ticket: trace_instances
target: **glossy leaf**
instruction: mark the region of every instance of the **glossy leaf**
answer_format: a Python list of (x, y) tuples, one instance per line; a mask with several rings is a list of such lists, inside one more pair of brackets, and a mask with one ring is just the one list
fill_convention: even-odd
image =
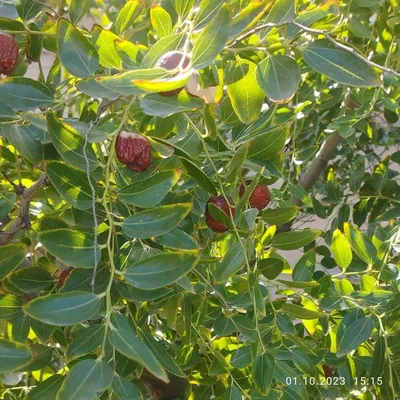
[(275, 368), (275, 359), (269, 354), (265, 353), (256, 357), (253, 364), (252, 369), (252, 375), (254, 383), (260, 393), (264, 395), (268, 394), (271, 387)]
[(127, 236), (141, 239), (155, 237), (166, 233), (174, 228), (188, 215), (191, 210), (192, 205), (188, 203), (183, 203), (179, 204), (175, 204), (162, 206), (148, 210), (142, 211), (126, 219), (123, 223), (122, 227), (123, 231)]
[(150, 10), (150, 20), (153, 28), (157, 34), (161, 38), (170, 35), (172, 32), (172, 19), (169, 13), (163, 8), (157, 4), (153, 4)]
[(283, 304), (280, 310), (283, 312), (287, 313), (297, 318), (309, 320), (307, 319), (314, 319), (324, 317), (325, 314), (321, 312), (312, 310), (293, 304), (286, 303), (284, 304)]
[(278, 55), (265, 58), (257, 65), (257, 80), (269, 99), (274, 102), (281, 103), (288, 102), (295, 94), (300, 82), (300, 69), (295, 60), (288, 56)]
[(292, 275), (293, 281), (300, 282), (307, 282), (311, 281), (315, 270), (316, 264), (316, 254), (314, 250), (310, 250), (301, 257), (294, 267)]
[(352, 253), (351, 248), (349, 242), (344, 234), (338, 229), (336, 229), (333, 234), (332, 243), (331, 248), (334, 256), (337, 263), (340, 268), (345, 269), (349, 266), (352, 260)]
[(220, 7), (220, 8), (217, 14), (200, 34), (197, 38), (194, 44), (192, 54), (192, 63), (193, 67), (198, 69), (203, 68), (210, 64), (224, 47), (230, 35), (230, 16), (229, 7), (225, 4)]
[(140, 105), (143, 112), (148, 115), (164, 118), (179, 113), (202, 108), (204, 104), (203, 100), (196, 97), (189, 96), (186, 91), (181, 91), (177, 96), (166, 97), (158, 94), (151, 94), (147, 95), (140, 100)]
[(294, 219), (298, 211), (298, 207), (292, 206), (294, 207), (283, 207), (281, 208), (264, 210), (261, 215), (264, 221), (271, 225), (281, 225), (289, 222)]
[(118, 376), (120, 375), (115, 375), (112, 382), (112, 388), (114, 393), (118, 398), (120, 400), (144, 400), (141, 393), (137, 386), (133, 384), (130, 380), (124, 377)]
[(356, 349), (360, 345), (369, 338), (371, 334), (374, 327), (374, 323), (372, 318), (368, 317), (364, 317), (358, 319), (354, 321), (346, 327), (340, 340), (338, 346), (337, 356), (341, 357)]
[(97, 70), (99, 65), (99, 57), (95, 48), (89, 40), (76, 28), (66, 19), (60, 19), (58, 23), (58, 28), (57, 33), (59, 57), (62, 65), (71, 75), (84, 78), (94, 74)]
[(128, 0), (125, 4), (121, 9), (118, 14), (115, 25), (116, 32), (119, 34), (123, 34), (126, 30), (130, 28), (135, 18), (135, 12), (137, 7), (139, 3), (139, 0)]
[(94, 25), (92, 31), (92, 35), (94, 46), (97, 51), (99, 56), (99, 60), (100, 64), (106, 68), (121, 68), (122, 62), (120, 57), (114, 45), (114, 42), (119, 39), (119, 36), (108, 30), (103, 28), (98, 25)]
[(85, 15), (88, 11), (92, 5), (92, 0), (71, 0), (69, 8), (69, 14), (71, 21), (75, 24), (81, 20)]
[(134, 360), (142, 365), (163, 382), (168, 382), (168, 377), (165, 371), (161, 365), (150, 350), (136, 335), (125, 318), (119, 315), (113, 319), (109, 334), (109, 340), (111, 345), (122, 354), (129, 358)]
[(242, 268), (244, 267), (246, 260), (246, 256), (241, 243), (235, 243), (230, 249), (227, 253), (224, 258), (218, 266), (215, 278), (217, 282), (223, 283)]
[(12, 273), (9, 277), (10, 282), (17, 288), (25, 293), (35, 293), (45, 289), (52, 285), (53, 279), (52, 275), (46, 270), (44, 268), (32, 266), (27, 268), (21, 269)]
[(234, 110), (241, 122), (248, 124), (256, 120), (259, 116), (264, 99), (265, 96), (258, 83), (256, 77), (256, 65), (248, 60), (238, 58), (236, 62), (232, 65), (227, 74), (226, 80), (227, 86), (227, 92), (232, 104)]
[(345, 234), (353, 250), (358, 257), (368, 264), (372, 264), (376, 259), (377, 254), (376, 249), (369, 239), (363, 235), (360, 231), (356, 229), (349, 223), (345, 223), (344, 228)]
[(90, 179), (85, 172), (61, 162), (53, 161), (46, 164), (46, 172), (52, 183), (62, 198), (69, 204), (78, 209), (87, 209), (91, 207), (94, 200), (92, 194), (88, 179)]
[(47, 120), (48, 132), (54, 146), (63, 159), (68, 163), (84, 171), (88, 169), (92, 171), (97, 167), (98, 163), (93, 150), (90, 145), (84, 146), (85, 141), (81, 135), (76, 130), (66, 123), (55, 116), (52, 112), (47, 112)]
[(113, 377), (113, 369), (107, 362), (98, 360), (88, 359), (74, 364), (62, 384), (57, 395), (57, 400), (69, 400), (75, 398), (94, 399), (111, 385)]
[(183, 250), (196, 250), (200, 247), (193, 238), (188, 234), (182, 230), (178, 229), (179, 228), (174, 228), (174, 229), (165, 234), (158, 236), (154, 239), (156, 243), (158, 243), (166, 247), (174, 249)]
[(101, 298), (94, 294), (87, 292), (76, 291), (70, 293), (54, 294), (37, 298), (24, 306), (24, 310), (30, 317), (51, 325), (67, 326), (85, 321), (93, 317), (99, 312), (101, 304)]
[(28, 364), (33, 360), (33, 355), (28, 346), (22, 344), (9, 341), (4, 339), (0, 339), (0, 373), (6, 373), (14, 371), (22, 368)]
[(306, 229), (308, 230), (298, 231), (286, 232), (276, 235), (272, 240), (272, 246), (278, 249), (283, 250), (294, 250), (305, 246), (313, 241), (322, 234), (322, 231), (314, 229)]
[(67, 349), (66, 355), (70, 360), (87, 354), (93, 351), (101, 345), (103, 341), (105, 329), (104, 325), (100, 324), (94, 324), (83, 330), (78, 333), (76, 337), (72, 340)]
[(203, 27), (213, 18), (220, 8), (225, 2), (225, 0), (205, 0), (200, 3), (199, 9), (195, 16), (194, 25), (198, 30)]
[[(87, 268), (89, 269), (94, 267), (94, 240), (93, 235), (73, 230), (60, 228), (60, 229), (45, 231), (40, 234), (40, 241), (50, 253), (59, 258), (66, 264), (81, 268)], [(99, 248), (97, 248), (97, 256), (98, 262), (101, 258), (101, 252)]]
[(25, 258), (25, 248), (23, 244), (8, 244), (10, 245), (0, 246), (0, 281), (19, 266)]
[(172, 284), (191, 271), (195, 267), (199, 260), (199, 255), (197, 251), (186, 251), (184, 252), (178, 252), (161, 254), (138, 262), (126, 269), (123, 273), (124, 279), (131, 285), (139, 289), (149, 290), (156, 289)]
[(268, 279), (272, 280), (277, 278), (282, 272), (284, 268), (284, 261), (278, 258), (264, 258), (266, 259), (259, 260), (258, 265), (259, 272), (263, 275)]
[(296, 9), (295, 0), (277, 0), (273, 5), (266, 19), (266, 22), (274, 23), (279, 24), (285, 22), (292, 21), (295, 17), (295, 13)]
[(41, 382), (34, 388), (30, 391), (27, 396), (27, 400), (54, 400), (64, 380), (64, 376), (56, 374), (49, 377), (45, 380)]
[(325, 75), (338, 82), (346, 85), (358, 87), (372, 87), (379, 86), (381, 83), (377, 74), (368, 64), (346, 50), (336, 48), (331, 43), (324, 39), (320, 39), (313, 42), (304, 49), (304, 60), (309, 66), (318, 72)]
[(51, 92), (49, 88), (42, 83), (33, 80), (29, 78), (21, 77), (10, 77), (6, 78), (3, 78), (0, 83), (1, 100), (7, 104), (12, 110), (21, 110), (25, 111), (32, 110), (42, 106), (46, 107), (52, 105), (54, 101), (53, 93)]

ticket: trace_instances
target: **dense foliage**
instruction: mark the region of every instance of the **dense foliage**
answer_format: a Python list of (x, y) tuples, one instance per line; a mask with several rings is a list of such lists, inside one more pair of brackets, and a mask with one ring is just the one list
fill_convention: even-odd
[[(397, 399), (400, 395), (400, 330), (399, 257), (400, 245), (399, 130), (395, 127), (400, 111), (400, 5), (398, 0), (166, 0), (162, 2), (113, 0), (0, 1), (0, 69), (5, 76), (0, 80), (0, 284), (0, 397), (4, 399), (52, 400), (115, 399), (286, 399)], [(37, 79), (27, 77), (36, 65)], [(43, 60), (55, 60), (48, 71)], [(315, 219), (324, 229), (315, 229)]]

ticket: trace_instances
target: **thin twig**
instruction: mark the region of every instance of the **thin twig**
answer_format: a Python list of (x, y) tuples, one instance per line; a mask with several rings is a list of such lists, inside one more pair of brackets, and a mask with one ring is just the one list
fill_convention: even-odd
[(317, 29), (311, 28), (304, 25), (296, 21), (288, 21), (280, 23), (266, 23), (254, 28), (236, 39), (230, 45), (225, 48), (230, 51), (232, 47), (254, 34), (261, 30), (268, 28), (285, 26), (291, 24), (296, 26), (306, 32), (316, 35), (322, 35), (337, 48), (344, 50), (352, 54), (369, 65), (376, 68), (398, 77), (400, 77), (400, 73), (390, 68), (383, 66), (372, 61), (366, 58), (361, 54), (357, 52), (354, 48), (347, 46), (341, 43), (336, 40), (330, 35), (328, 31)]
[(0, 233), (0, 246), (10, 243), (18, 232), (23, 229), (28, 229), (30, 226), (29, 213), (30, 203), (38, 190), (45, 186), (49, 185), (49, 180), (47, 174), (43, 173), (34, 184), (29, 187), (24, 189), (21, 195), (20, 203), (19, 205), (18, 216), (12, 224), (4, 231)]

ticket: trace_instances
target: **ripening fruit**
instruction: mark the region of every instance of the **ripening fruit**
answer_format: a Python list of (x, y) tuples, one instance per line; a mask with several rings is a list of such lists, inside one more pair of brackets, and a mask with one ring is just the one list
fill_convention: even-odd
[(11, 36), (7, 34), (0, 32), (0, 74), (11, 75), (14, 71), (16, 67), (18, 60), (19, 54), (19, 50), (17, 41)]
[[(189, 64), (190, 60), (188, 57), (184, 56), (184, 53), (180, 51), (170, 51), (165, 54), (160, 58), (156, 64), (156, 67), (160, 67), (169, 70), (173, 70), (177, 68), (180, 64), (183, 58), (185, 58), (182, 64), (182, 68), (186, 68)], [(158, 94), (165, 96), (173, 96), (179, 93), (184, 87), (165, 92), (161, 92)], [(175, 76), (179, 73), (178, 72), (172, 75)]]
[[(271, 196), (268, 186), (264, 185), (257, 185), (251, 194), (249, 198), (249, 203), (252, 208), (256, 208), (260, 210), (264, 209), (269, 204)], [(239, 194), (241, 198), (245, 192), (245, 188), (243, 184), (241, 184), (239, 190)], [(249, 185), (251, 181), (246, 181), (246, 184)]]
[(120, 162), (136, 172), (144, 172), (150, 167), (152, 159), (151, 152), (151, 146), (150, 141), (146, 137), (136, 133), (121, 131), (117, 137), (115, 147), (117, 157)]
[(324, 371), (325, 376), (326, 378), (331, 377), (333, 376), (334, 368), (326, 364), (323, 364), (322, 367)]
[(206, 204), (206, 222), (209, 228), (216, 232), (224, 232), (229, 229), (225, 225), (221, 223), (216, 221), (211, 215), (210, 210), (209, 212), (208, 205), (211, 203), (215, 205), (229, 216), (234, 217), (236, 212), (233, 201), (231, 197), (227, 196), (227, 198), (231, 206), (229, 207), (227, 202), (223, 196), (211, 196), (208, 200)]

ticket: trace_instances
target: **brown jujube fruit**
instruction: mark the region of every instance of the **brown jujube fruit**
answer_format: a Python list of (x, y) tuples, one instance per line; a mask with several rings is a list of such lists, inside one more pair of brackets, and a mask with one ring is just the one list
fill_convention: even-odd
[(115, 147), (117, 157), (120, 162), (136, 172), (144, 172), (150, 167), (152, 159), (151, 152), (151, 146), (150, 142), (146, 137), (136, 133), (121, 131), (117, 137)]
[(209, 228), (216, 232), (224, 232), (228, 230), (228, 227), (221, 223), (215, 220), (212, 216), (208, 208), (209, 204), (213, 204), (224, 212), (228, 216), (234, 217), (236, 212), (233, 201), (231, 197), (227, 196), (227, 198), (230, 204), (230, 208), (227, 202), (223, 196), (211, 196), (208, 200), (206, 204), (206, 222)]
[[(183, 61), (182, 68), (186, 68), (189, 65), (190, 59), (184, 55), (181, 51), (170, 51), (163, 55), (156, 63), (156, 67), (160, 67), (166, 69), (170, 71), (175, 69), (179, 66), (184, 56), (185, 60)], [(177, 89), (165, 92), (160, 92), (159, 94), (167, 97), (177, 95), (183, 88), (177, 88)], [(172, 75), (175, 76), (179, 73), (178, 72)]]
[[(269, 204), (271, 196), (268, 186), (264, 185), (257, 185), (249, 197), (249, 203), (252, 208), (256, 208), (260, 210), (264, 209)], [(245, 192), (245, 188), (242, 183), (239, 188), (239, 194), (241, 198)], [(250, 185), (251, 181), (246, 181), (246, 185)]]
[(0, 31), (0, 74), (11, 75), (14, 71), (16, 67), (18, 60), (19, 54), (19, 50), (17, 41), (11, 36)]

